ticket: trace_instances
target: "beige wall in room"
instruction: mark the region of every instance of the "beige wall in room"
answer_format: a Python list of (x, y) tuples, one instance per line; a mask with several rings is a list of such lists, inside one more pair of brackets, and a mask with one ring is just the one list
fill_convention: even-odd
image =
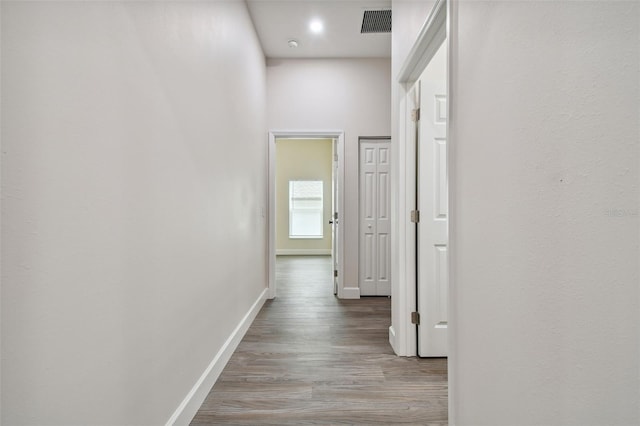
[[(302, 254), (306, 251), (331, 250), (331, 228), (329, 223), (331, 212), (332, 156), (332, 139), (326, 139), (307, 140), (301, 139), (277, 139), (276, 144), (276, 250), (280, 252), (295, 250)], [(324, 239), (289, 239), (289, 215), (288, 211), (289, 185), (290, 180), (323, 180), (324, 224)]]

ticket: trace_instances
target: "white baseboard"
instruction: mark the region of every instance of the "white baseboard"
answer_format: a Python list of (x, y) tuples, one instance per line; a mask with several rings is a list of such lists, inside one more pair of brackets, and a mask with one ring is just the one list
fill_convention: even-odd
[(397, 346), (397, 340), (395, 331), (392, 325), (389, 328), (389, 342), (396, 355), (400, 354), (399, 353)]
[(276, 255), (331, 255), (331, 249), (276, 249)]
[(342, 298), (345, 299), (360, 299), (360, 288), (358, 287), (344, 287), (342, 290)]
[(268, 289), (265, 289), (234, 330), (187, 395), (167, 422), (165, 426), (173, 426), (188, 425), (195, 415), (226, 365), (235, 350), (263, 305), (267, 297)]

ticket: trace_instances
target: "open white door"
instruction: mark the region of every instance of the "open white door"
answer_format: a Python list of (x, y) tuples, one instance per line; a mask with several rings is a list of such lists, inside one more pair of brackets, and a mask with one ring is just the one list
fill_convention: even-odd
[(447, 356), (448, 346), (448, 237), (447, 232), (448, 210), (446, 113), (447, 115), (446, 80), (446, 47), (444, 43), (432, 59), (419, 80), (420, 88), (419, 136), (418, 155), (418, 208), (419, 212), (418, 235), (418, 311), (420, 315), (418, 330), (418, 355), (424, 357), (438, 357)]
[(390, 179), (391, 151), (390, 138), (370, 139), (360, 138), (359, 199), (359, 283), (361, 296), (391, 296), (390, 266), (391, 262), (391, 252), (390, 195), (391, 183)]

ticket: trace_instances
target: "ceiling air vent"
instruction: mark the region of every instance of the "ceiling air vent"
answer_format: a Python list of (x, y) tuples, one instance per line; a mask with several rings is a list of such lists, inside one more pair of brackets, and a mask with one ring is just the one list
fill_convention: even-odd
[(361, 33), (391, 33), (392, 20), (391, 9), (388, 10), (365, 10), (364, 13), (361, 29)]

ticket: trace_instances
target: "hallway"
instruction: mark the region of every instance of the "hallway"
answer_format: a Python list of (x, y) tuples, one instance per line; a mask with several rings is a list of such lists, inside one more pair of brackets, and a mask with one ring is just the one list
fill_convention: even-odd
[(396, 358), (388, 342), (388, 328), (390, 324), (390, 298), (365, 298), (358, 300), (339, 300), (332, 295), (331, 261), (330, 257), (278, 257), (277, 266), (278, 294), (277, 299), (267, 301), (193, 420), (191, 425), (236, 424), (254, 425), (259, 424), (400, 424), (447, 425), (447, 365), (445, 359)]

